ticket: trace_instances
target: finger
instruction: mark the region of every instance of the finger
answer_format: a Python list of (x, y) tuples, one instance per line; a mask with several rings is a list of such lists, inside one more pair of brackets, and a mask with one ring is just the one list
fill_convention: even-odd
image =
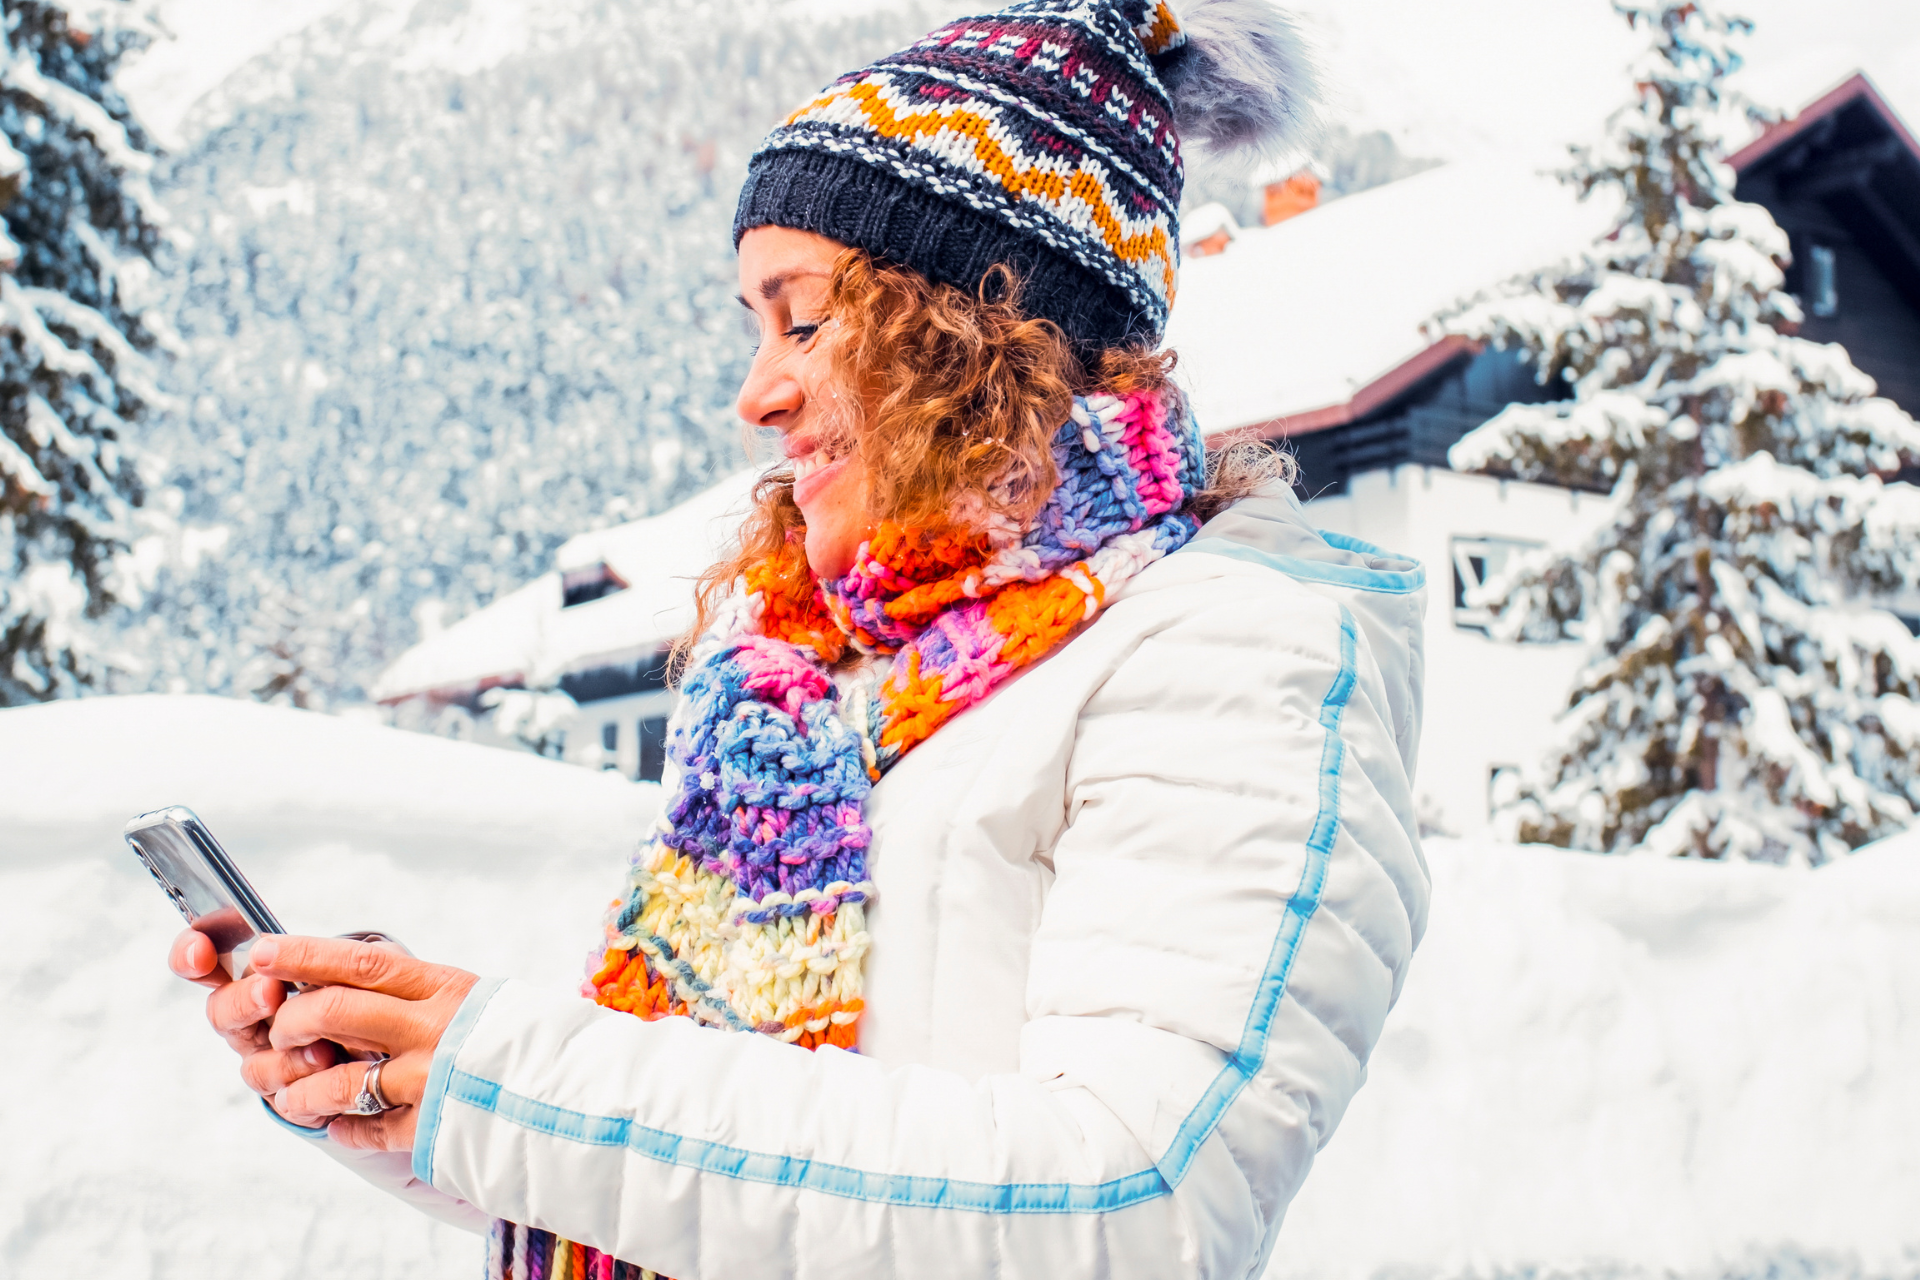
[(273, 935), (259, 940), (248, 955), (254, 969), (281, 979), (320, 986), (348, 986), (406, 999), (424, 999), (443, 986), (450, 971), (383, 947), (352, 940)]
[(407, 1001), (349, 987), (334, 986), (309, 991), (284, 1001), (270, 1028), (269, 1041), (275, 1049), (293, 1049), (321, 1040), (331, 1040), (347, 1047), (397, 1054), (420, 1046), (413, 1043), (419, 1028)]
[[(288, 1084), (274, 1094), (272, 1100), (275, 1109), (295, 1123), (311, 1127), (329, 1118), (339, 1116), (351, 1109), (364, 1087), (366, 1077), (373, 1063), (360, 1061), (350, 1061), (312, 1074)], [(399, 1103), (388, 1086), (394, 1064), (391, 1059), (380, 1076), (381, 1092), (390, 1102)]]
[(271, 1019), (285, 1000), (285, 987), (274, 979), (251, 975), (244, 980), (228, 983), (212, 990), (207, 1002), (207, 1017), (215, 1030), (225, 1036), (237, 1035)]
[(273, 1094), (271, 1100), (276, 1111), (296, 1124), (313, 1127), (350, 1109), (361, 1089), (368, 1063), (350, 1062), (326, 1069), (287, 1084)]
[(181, 932), (171, 944), (168, 960), (169, 967), (176, 975), (204, 986), (221, 987), (230, 981), (229, 975), (218, 964), (217, 949), (207, 936), (194, 929), (188, 929)]
[(346, 1147), (379, 1150), (410, 1150), (414, 1144), (418, 1113), (414, 1106), (405, 1106), (372, 1117), (343, 1116), (334, 1120), (328, 1130), (330, 1139)]
[(300, 1049), (285, 1051), (267, 1049), (247, 1055), (242, 1061), (241, 1072), (243, 1082), (258, 1095), (271, 1096), (291, 1084), (335, 1065), (336, 1057), (333, 1047), (325, 1043), (316, 1043)]

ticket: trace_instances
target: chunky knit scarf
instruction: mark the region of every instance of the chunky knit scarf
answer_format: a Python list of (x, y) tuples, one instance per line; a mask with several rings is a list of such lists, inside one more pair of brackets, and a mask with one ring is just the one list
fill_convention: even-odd
[[(843, 579), (819, 584), (807, 572), (799, 549), (750, 569), (724, 617), (698, 648), (667, 743), (678, 785), (654, 835), (636, 855), (584, 993), (603, 1005), (649, 1019), (678, 1014), (729, 1030), (756, 1031), (807, 1047), (857, 1049), (868, 899), (866, 799), (873, 785), (911, 750), (1021, 669), (1052, 652), (1142, 569), (1185, 544), (1197, 527), (1187, 501), (1204, 483), (1203, 448), (1192, 422), (1171, 423), (1165, 402), (1154, 394), (1077, 398), (1052, 447), (1061, 482), (1033, 524), (960, 533), (878, 526)], [(652, 1274), (542, 1232), (497, 1221), (489, 1253), (490, 1275), (521, 1280), (605, 1280)], [(850, 642), (872, 658), (838, 677), (826, 665)]]

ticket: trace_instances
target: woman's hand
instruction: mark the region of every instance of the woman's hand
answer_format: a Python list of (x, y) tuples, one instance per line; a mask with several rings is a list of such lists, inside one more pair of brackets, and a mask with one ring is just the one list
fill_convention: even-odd
[(242, 1057), (241, 1076), (249, 1088), (270, 1100), (290, 1084), (334, 1065), (337, 1057), (331, 1045), (317, 1043), (286, 1051), (275, 1049), (269, 1042), (269, 1025), (288, 994), (281, 981), (253, 974), (236, 983), (218, 963), (217, 948), (208, 936), (190, 928), (177, 936), (169, 953), (169, 967), (179, 976), (211, 989), (205, 1012), (214, 1030)]
[(383, 1052), (391, 1058), (380, 1074), (381, 1091), (395, 1109), (376, 1116), (345, 1116), (361, 1091), (369, 1063), (355, 1061), (294, 1074), (273, 1093), (274, 1108), (293, 1123), (314, 1126), (331, 1120), (330, 1137), (346, 1146), (390, 1150), (412, 1147), (419, 1103), (439, 1039), (478, 978), (464, 971), (428, 963), (383, 947), (350, 940), (271, 935), (256, 942), (248, 958), (254, 969), (267, 979), (308, 984), (321, 988), (283, 999), (266, 1036), (268, 1048), (283, 1061), (330, 1040), (349, 1049)]

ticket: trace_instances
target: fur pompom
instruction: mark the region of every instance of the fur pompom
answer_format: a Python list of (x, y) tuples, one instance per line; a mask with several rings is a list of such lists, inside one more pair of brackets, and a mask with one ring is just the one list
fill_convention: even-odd
[(1319, 76), (1306, 42), (1292, 18), (1267, 0), (1183, 0), (1174, 9), (1186, 42), (1156, 59), (1161, 80), (1170, 94), (1183, 147), (1199, 146), (1212, 155), (1235, 153), (1269, 157), (1308, 150), (1318, 138), (1321, 105)]

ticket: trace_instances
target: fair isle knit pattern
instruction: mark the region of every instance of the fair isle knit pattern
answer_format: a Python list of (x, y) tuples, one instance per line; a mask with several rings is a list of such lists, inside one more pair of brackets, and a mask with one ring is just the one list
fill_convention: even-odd
[[(842, 178), (877, 171), (889, 175), (897, 195), (856, 212), (816, 193), (782, 208), (757, 188), (758, 172), (742, 202), (751, 222), (774, 221), (821, 231), (965, 288), (990, 261), (1009, 260), (1005, 234), (1055, 250), (1121, 293), (1135, 317), (1118, 330), (1091, 320), (1097, 331), (1082, 333), (1074, 316), (1050, 314), (1075, 338), (1155, 338), (1163, 329), (1175, 292), (1182, 165), (1172, 106), (1154, 65), (1187, 39), (1166, 4), (1151, 0), (1027, 0), (1000, 12), (950, 22), (908, 48), (832, 83), (769, 134), (752, 162), (771, 181), (789, 181), (835, 157), (858, 164)], [(926, 243), (903, 239), (899, 230), (863, 224), (902, 215), (940, 227)], [(998, 237), (940, 216), (957, 205), (1001, 231)]]
[[(868, 899), (866, 799), (872, 787), (915, 746), (1066, 640), (1145, 567), (1181, 547), (1198, 529), (1187, 500), (1204, 485), (1204, 448), (1192, 420), (1173, 421), (1159, 395), (1131, 394), (1077, 398), (1052, 447), (1060, 482), (1030, 527), (958, 532), (878, 526), (845, 578), (823, 584), (811, 579), (799, 547), (748, 572), (724, 619), (700, 645), (667, 743), (678, 785), (654, 835), (635, 857), (623, 896), (611, 906), (585, 993), (602, 1005), (646, 1018), (687, 1016), (714, 1027), (763, 1033), (808, 1048), (830, 1045), (857, 1052)], [(598, 1280), (649, 1274), (543, 1232), (497, 1222), (489, 1252), (490, 1275), (506, 1280)], [(836, 677), (827, 664), (849, 641), (870, 656), (853, 674)]]

